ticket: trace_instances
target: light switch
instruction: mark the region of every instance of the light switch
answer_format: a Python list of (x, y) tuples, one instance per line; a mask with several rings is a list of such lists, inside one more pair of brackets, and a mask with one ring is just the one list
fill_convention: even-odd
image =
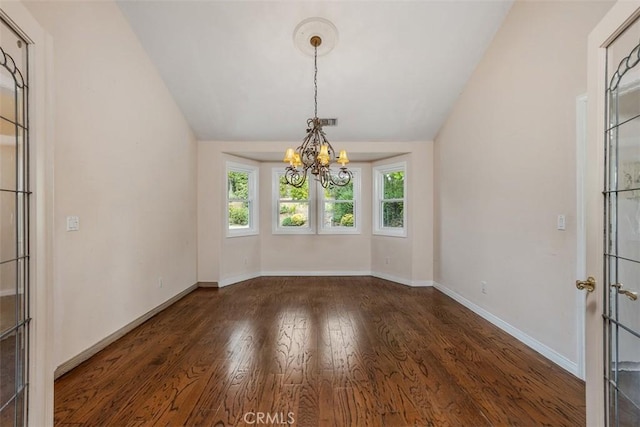
[(77, 216), (67, 216), (67, 231), (78, 231), (80, 226), (79, 221), (79, 217)]
[(557, 230), (561, 230), (562, 231), (566, 230), (566, 219), (565, 215), (558, 215), (557, 220)]

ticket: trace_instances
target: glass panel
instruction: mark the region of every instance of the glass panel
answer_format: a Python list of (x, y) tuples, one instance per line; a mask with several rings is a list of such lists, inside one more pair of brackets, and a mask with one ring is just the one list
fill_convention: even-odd
[[(640, 264), (628, 260), (640, 261), (640, 65), (640, 21), (635, 21), (607, 49), (607, 122), (610, 128), (606, 150), (606, 190), (620, 190), (620, 194), (607, 196), (605, 229), (607, 253), (630, 259), (626, 260), (608, 256), (606, 270), (608, 285), (622, 283), (623, 290), (635, 291), (640, 284)], [(606, 382), (608, 402), (608, 416), (606, 420), (611, 426), (640, 426), (640, 338), (607, 320), (608, 339), (604, 341), (609, 345), (604, 354), (608, 360), (606, 374), (611, 381)], [(640, 331), (640, 311), (637, 304), (610, 286), (604, 290), (609, 301), (605, 310), (611, 319), (635, 331)]]
[(309, 200), (309, 181), (306, 181), (304, 185), (300, 188), (297, 188), (286, 183), (284, 176), (282, 176), (280, 180), (279, 187), (279, 198), (285, 200)]
[[(617, 415), (618, 427), (637, 427), (640, 423), (640, 408), (625, 397), (622, 393), (618, 393), (618, 402)], [(613, 427), (617, 424), (612, 423)]]
[(616, 397), (617, 391), (612, 384), (609, 389), (607, 405), (607, 415), (606, 419), (608, 419), (610, 426), (616, 426), (617, 411), (616, 404), (617, 400)]
[(238, 229), (249, 228), (250, 216), (250, 202), (230, 202), (228, 208), (228, 213), (229, 229)]
[[(617, 386), (618, 390), (631, 402), (640, 408), (640, 339), (622, 328), (618, 328), (618, 341)], [(640, 425), (640, 417), (637, 421), (636, 425)]]
[(0, 135), (0, 189), (7, 190), (16, 190), (16, 138), (13, 136)]
[(16, 299), (21, 297), (16, 295), (17, 262), (14, 261), (0, 265), (0, 333), (4, 332), (12, 328), (16, 325), (16, 309), (17, 303)]
[(353, 209), (353, 202), (325, 202), (324, 207), (324, 214), (323, 223), (326, 228), (336, 227), (355, 227), (355, 221)]
[(26, 349), (25, 344), (25, 329), (24, 324), (18, 328), (16, 336), (16, 374), (15, 376), (16, 390), (20, 390), (24, 387), (26, 382), (25, 349)]
[(13, 101), (17, 104), (16, 117), (16, 121), (20, 126), (26, 127), (26, 122), (25, 118), (26, 114), (25, 108), (26, 102), (25, 103), (27, 91), (25, 87), (14, 87), (15, 93), (15, 101)]
[(16, 334), (11, 334), (0, 341), (0, 377), (3, 381), (0, 381), (0, 407), (13, 398), (15, 393), (16, 365)]
[(15, 142), (17, 145), (17, 166), (18, 170), (17, 177), (17, 184), (16, 189), (20, 191), (27, 191), (25, 180), (25, 170), (24, 165), (26, 160), (26, 156), (25, 149), (26, 151), (25, 138), (25, 133), (22, 128), (18, 128), (17, 137), (15, 138)]
[(353, 200), (353, 181), (345, 186), (341, 187), (331, 187), (324, 190), (324, 195), (325, 199), (330, 200)]
[(5, 136), (11, 136), (15, 135), (16, 109), (17, 99), (16, 84), (12, 73), (2, 66), (0, 66), (0, 116), (3, 120), (0, 124), (0, 135)]
[(617, 213), (617, 224), (618, 228), (617, 233), (617, 252), (619, 256), (634, 260), (640, 260), (640, 197), (631, 197), (631, 193), (620, 193), (618, 198)]
[(610, 190), (625, 189), (625, 182), (619, 183), (617, 182), (618, 160), (618, 127), (608, 130), (608, 151), (607, 149), (608, 171), (606, 189)]
[(400, 199), (404, 198), (404, 171), (397, 171), (383, 174), (383, 199)]
[[(619, 294), (615, 288), (613, 288), (612, 299), (616, 299), (617, 317), (618, 321), (630, 329), (640, 334), (640, 309), (638, 309), (638, 301), (634, 301), (622, 294)], [(640, 264), (633, 262), (622, 260), (618, 260), (618, 281), (613, 283), (623, 283), (622, 289), (635, 292), (640, 296)]]
[(16, 217), (16, 194), (8, 192), (0, 192), (0, 262), (15, 259), (17, 254)]
[[(17, 303), (17, 307), (18, 313), (17, 321), (18, 323), (22, 322), (26, 319), (28, 314), (27, 310), (26, 305), (28, 301), (27, 289), (26, 285), (28, 276), (28, 264), (25, 259), (21, 259), (17, 261), (18, 266), (17, 275), (18, 286)], [(14, 263), (9, 263), (10, 266)]]
[(249, 198), (249, 173), (245, 172), (233, 171), (229, 171), (227, 183), (228, 183), (228, 199), (241, 199), (245, 200)]
[[(0, 124), (0, 190), (0, 219), (0, 262), (0, 269), (0, 332), (7, 334), (0, 342), (0, 406), (7, 405), (0, 413), (0, 426), (27, 425), (26, 392), (27, 374), (27, 342), (28, 332), (26, 324), (28, 313), (28, 259), (14, 260), (18, 256), (28, 256), (29, 247), (28, 242), (28, 195), (15, 193), (18, 191), (28, 191), (27, 143), (28, 139), (28, 89), (26, 85), (28, 78), (28, 45), (16, 35), (0, 17), (0, 64)], [(16, 395), (17, 389), (22, 391)]]
[(403, 210), (404, 210), (404, 202), (382, 202), (383, 222), (382, 226), (385, 227), (398, 228), (402, 228), (404, 224)]
[(23, 389), (16, 399), (16, 426), (20, 426), (24, 425), (26, 418), (26, 390)]
[(24, 232), (27, 219), (27, 215), (26, 202), (27, 196), (24, 194), (17, 194), (17, 211), (16, 215), (17, 223), (17, 230), (21, 230), (17, 237), (17, 249), (18, 257), (26, 256), (27, 252), (27, 237)]
[(279, 225), (285, 227), (295, 227), (308, 226), (309, 208), (308, 202), (280, 202), (279, 207)]
[[(617, 190), (623, 190), (640, 189), (640, 116), (623, 124), (617, 128), (617, 132), (612, 129), (610, 133), (611, 137), (611, 142), (610, 171), (616, 175), (612, 177), (612, 185), (617, 181)], [(640, 191), (632, 192), (633, 196), (640, 197)]]
[(0, 412), (0, 426), (6, 427), (14, 426), (15, 418), (15, 402), (12, 402)]

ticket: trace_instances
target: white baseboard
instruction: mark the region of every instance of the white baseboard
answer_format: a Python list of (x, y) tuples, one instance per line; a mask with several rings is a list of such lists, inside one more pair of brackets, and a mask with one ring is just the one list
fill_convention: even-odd
[(15, 289), (10, 289), (6, 290), (0, 290), (0, 297), (12, 296), (15, 295)]
[(370, 276), (372, 272), (368, 271), (263, 271), (260, 276)]
[(559, 366), (579, 378), (580, 377), (577, 363), (570, 360), (544, 344), (540, 342), (503, 320), (477, 305), (452, 290), (441, 284), (434, 282), (433, 286), (438, 290), (450, 297), (496, 326), (498, 327)]
[(111, 344), (149, 319), (167, 308), (197, 288), (198, 284), (196, 283), (163, 303), (157, 307), (151, 310), (98, 342), (74, 357), (63, 363), (55, 369), (54, 378), (56, 379), (68, 372)]
[(431, 280), (426, 280), (416, 281), (396, 276), (385, 273), (379, 272), (371, 272), (370, 275), (379, 278), (386, 280), (392, 281), (397, 283), (412, 287), (430, 287), (434, 285), (434, 282)]
[(434, 282), (431, 280), (419, 280), (414, 281), (400, 277), (379, 272), (363, 271), (263, 271), (258, 273), (248, 273), (223, 279), (218, 282), (218, 287), (223, 287), (258, 277), (269, 276), (282, 276), (286, 277), (293, 276), (371, 276), (380, 278), (408, 286), (413, 287), (432, 287)]
[(259, 272), (257, 273), (248, 273), (244, 274), (223, 279), (218, 281), (218, 287), (220, 288), (251, 279), (262, 276)]

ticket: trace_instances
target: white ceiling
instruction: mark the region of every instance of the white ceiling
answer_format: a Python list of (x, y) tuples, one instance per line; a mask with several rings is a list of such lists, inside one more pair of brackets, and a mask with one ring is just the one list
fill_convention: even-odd
[(339, 118), (338, 126), (325, 128), (329, 141), (426, 141), (434, 138), (511, 5), (510, 1), (183, 1), (118, 1), (119, 5), (156, 66), (199, 140), (236, 141), (301, 141), (305, 134), (306, 118), (313, 116), (313, 58), (303, 54), (293, 45), (293, 30), (304, 19), (317, 16), (330, 20), (338, 28), (339, 40), (333, 51), (318, 59), (318, 116)]

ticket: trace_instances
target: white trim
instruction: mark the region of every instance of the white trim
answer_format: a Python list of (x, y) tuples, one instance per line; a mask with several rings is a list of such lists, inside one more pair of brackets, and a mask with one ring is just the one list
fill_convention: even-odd
[(248, 280), (262, 276), (259, 272), (257, 273), (247, 273), (222, 279), (218, 281), (218, 288), (222, 288), (234, 284)]
[(254, 278), (272, 276), (277, 277), (281, 276), (283, 277), (300, 276), (304, 277), (313, 276), (370, 276), (379, 278), (412, 287), (430, 287), (434, 285), (434, 282), (430, 280), (417, 280), (415, 281), (384, 273), (368, 271), (334, 271), (264, 271), (256, 273), (248, 273), (230, 277), (218, 281), (218, 287), (223, 287), (249, 280)]
[(372, 275), (370, 271), (265, 271), (261, 273), (261, 276), (370, 276)]
[(324, 210), (325, 202), (335, 202), (332, 200), (326, 200), (324, 194), (324, 190), (319, 190), (318, 195), (317, 220), (318, 228), (318, 234), (331, 235), (361, 234), (362, 213), (361, 200), (361, 188), (362, 174), (360, 168), (349, 168), (352, 173), (353, 193), (353, 198), (351, 201), (353, 204), (353, 213), (355, 225), (354, 227), (324, 227)]
[[(5, 290), (0, 290), (0, 297), (3, 297), (16, 295), (14, 289), (9, 289)], [(19, 295), (22, 295), (23, 293), (24, 292), (20, 292)]]
[[(226, 231), (226, 237), (230, 238), (235, 237), (259, 235), (259, 180), (258, 182), (259, 167), (251, 165), (229, 161), (226, 164), (224, 182), (225, 187), (224, 191), (226, 204), (224, 211), (224, 224)], [(247, 173), (248, 177), (248, 188), (249, 216), (249, 228), (229, 228), (229, 203), (228, 176), (229, 172), (236, 172)]]
[(576, 376), (579, 376), (577, 363), (573, 362), (549, 347), (533, 338), (522, 331), (496, 316), (465, 298), (454, 291), (441, 284), (434, 282), (433, 285), (435, 288), (501, 329), (561, 367)]
[[(587, 95), (583, 94), (576, 98), (576, 212), (576, 278), (583, 280), (587, 277), (586, 259), (587, 253), (585, 212), (586, 208), (585, 187), (586, 160), (587, 128)], [(585, 380), (585, 338), (586, 292), (575, 289), (576, 300), (575, 304), (576, 310), (577, 368), (578, 377)]]
[(73, 369), (97, 353), (147, 321), (172, 305), (199, 287), (200, 286), (196, 283), (141, 316), (109, 335), (90, 347), (60, 365), (56, 369), (54, 374), (56, 379)]
[[(408, 179), (407, 161), (400, 162), (375, 166), (372, 169), (373, 190), (372, 205), (372, 234), (391, 237), (399, 237), (406, 238), (408, 225), (407, 223), (408, 201), (408, 191), (407, 187)], [(383, 227), (380, 207), (382, 188), (382, 177), (386, 172), (404, 171), (403, 221), (403, 227)]]
[(404, 278), (386, 273), (380, 272), (371, 272), (371, 276), (395, 282), (404, 285), (412, 287), (430, 287), (434, 285), (434, 282), (431, 280), (418, 280), (416, 281), (409, 279)]

